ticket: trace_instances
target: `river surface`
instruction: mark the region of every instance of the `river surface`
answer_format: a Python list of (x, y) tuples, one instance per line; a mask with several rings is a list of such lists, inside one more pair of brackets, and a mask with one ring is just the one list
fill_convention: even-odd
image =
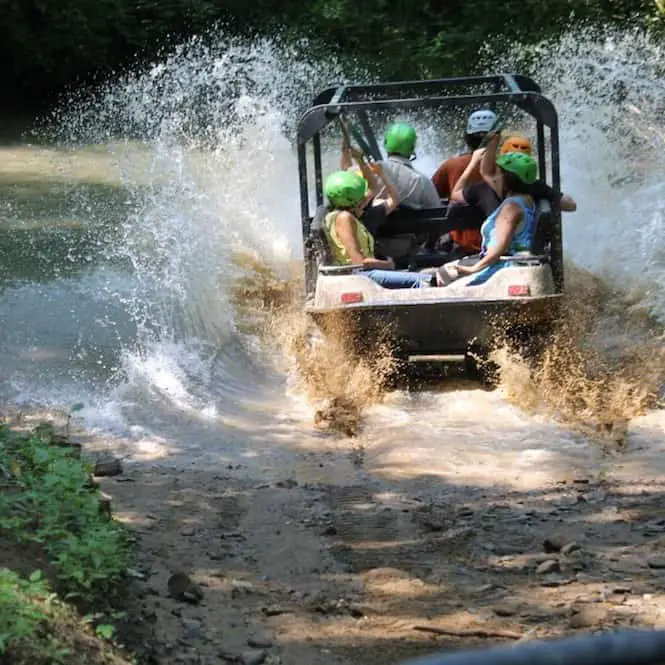
[[(108, 85), (93, 97), (75, 97), (14, 141), (0, 147), (0, 399), (9, 409), (74, 416), (78, 428), (135, 460), (201, 467), (239, 463), (270, 468), (305, 451), (350, 451), (348, 474), (355, 465), (389, 476), (450, 476), (465, 482), (530, 486), (581, 465), (601, 470), (609, 450), (614, 470), (647, 475), (661, 464), (665, 417), (656, 404), (665, 371), (660, 338), (665, 310), (665, 250), (660, 240), (665, 229), (665, 134), (662, 75), (665, 52), (637, 34), (619, 34), (607, 39), (564, 39), (535, 76), (558, 108), (561, 123), (563, 188), (578, 200), (578, 211), (564, 218), (564, 244), (569, 267), (570, 335), (561, 335), (535, 378), (517, 358), (503, 359), (503, 383), (493, 392), (460, 380), (444, 380), (423, 390), (372, 394), (371, 377), (336, 363), (333, 352), (313, 360), (331, 392), (355, 398), (361, 414), (359, 434), (353, 440), (324, 433), (312, 426), (317, 403), (285, 349), (301, 323), (287, 317), (272, 321), (267, 335), (251, 325), (261, 299), (293, 300), (299, 293), (297, 266), (301, 255), (296, 158), (291, 136), (299, 111), (329, 81), (363, 76), (334, 62), (310, 62), (305, 50), (288, 50), (267, 41), (243, 42), (221, 37), (213, 48), (194, 41), (148, 69)], [(453, 118), (415, 118), (421, 140), (416, 166), (430, 175), (443, 158), (461, 150), (462, 114)], [(338, 158), (338, 138), (331, 136), (324, 161), (332, 169)], [(323, 470), (298, 461), (303, 478), (317, 479)]]

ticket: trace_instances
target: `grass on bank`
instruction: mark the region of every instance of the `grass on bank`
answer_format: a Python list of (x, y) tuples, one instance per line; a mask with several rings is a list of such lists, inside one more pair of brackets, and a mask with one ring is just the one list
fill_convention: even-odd
[[(0, 661), (25, 665), (86, 664), (94, 665), (127, 663), (111, 645), (115, 635), (114, 621), (122, 616), (112, 607), (132, 559), (132, 539), (122, 526), (114, 521), (92, 478), (89, 465), (80, 459), (78, 450), (56, 435), (52, 427), (41, 425), (28, 434), (16, 432), (0, 423)], [(91, 613), (83, 618), (80, 611)]]

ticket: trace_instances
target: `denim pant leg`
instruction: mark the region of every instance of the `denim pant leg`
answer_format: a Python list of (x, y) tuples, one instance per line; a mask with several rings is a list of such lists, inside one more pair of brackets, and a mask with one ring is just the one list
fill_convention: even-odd
[(375, 269), (368, 271), (364, 274), (384, 288), (394, 289), (407, 288), (422, 288), (431, 285), (431, 275), (423, 274), (412, 272), (405, 272)]

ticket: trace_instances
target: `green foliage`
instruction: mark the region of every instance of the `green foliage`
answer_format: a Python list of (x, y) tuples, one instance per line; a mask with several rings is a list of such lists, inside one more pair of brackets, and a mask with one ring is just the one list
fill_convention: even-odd
[(56, 665), (65, 662), (70, 653), (69, 649), (61, 645), (57, 637), (46, 633), (41, 629), (43, 624), (51, 618), (55, 611), (61, 610), (55, 594), (51, 593), (40, 571), (33, 572), (26, 581), (13, 572), (3, 568), (0, 572), (0, 655), (6, 655), (10, 650), (14, 653), (21, 652), (26, 654), (26, 661), (39, 659)]
[(131, 558), (131, 550), (127, 533), (102, 510), (99, 493), (91, 480), (89, 466), (77, 458), (69, 447), (51, 445), (54, 434), (49, 426), (40, 426), (28, 437), (18, 435), (0, 425), (0, 468), (7, 481), (5, 491), (0, 493), (0, 530), (22, 541), (39, 543), (55, 566), (56, 572), (64, 590), (71, 595), (80, 595), (87, 599), (108, 594), (126, 570)]
[(663, 0), (552, 0), (546, 4), (539, 0), (426, 0), (420, 3), (401, 0), (315, 0), (305, 3), (293, 0), (258, 0), (252, 4), (238, 0), (30, 0), (6, 0), (0, 13), (0, 27), (4, 38), (0, 46), (0, 63), (4, 76), (4, 96), (14, 91), (37, 99), (100, 73), (111, 72), (138, 57), (149, 58), (161, 47), (171, 45), (188, 36), (205, 32), (218, 23), (235, 33), (257, 30), (274, 34), (277, 26), (293, 36), (306, 35), (352, 58), (379, 64), (388, 78), (449, 74), (473, 71), (478, 51), (487, 41), (497, 37), (533, 41), (558, 35), (571, 23), (662, 26), (665, 15)]

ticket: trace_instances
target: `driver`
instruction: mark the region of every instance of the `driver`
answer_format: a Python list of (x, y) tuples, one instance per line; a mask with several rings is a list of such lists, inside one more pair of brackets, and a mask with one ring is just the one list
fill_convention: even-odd
[(387, 177), (395, 186), (399, 196), (400, 206), (415, 210), (441, 208), (441, 200), (433, 184), (429, 178), (415, 169), (412, 164), (417, 138), (416, 130), (409, 124), (402, 122), (398, 122), (391, 125), (387, 130), (384, 136), (384, 144), (388, 158), (377, 163), (385, 173)]

